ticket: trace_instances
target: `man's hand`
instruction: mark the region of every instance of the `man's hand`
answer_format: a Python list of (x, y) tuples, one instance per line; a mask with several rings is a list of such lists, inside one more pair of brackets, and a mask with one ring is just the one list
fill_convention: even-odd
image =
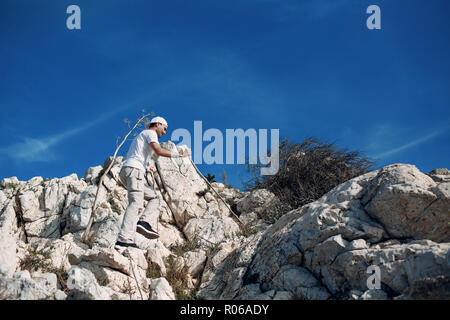
[(152, 172), (152, 173), (156, 171), (156, 169), (151, 165), (150, 164), (147, 168), (147, 172)]
[(189, 157), (191, 154), (191, 152), (188, 148), (184, 153), (182, 149), (179, 153), (179, 157)]

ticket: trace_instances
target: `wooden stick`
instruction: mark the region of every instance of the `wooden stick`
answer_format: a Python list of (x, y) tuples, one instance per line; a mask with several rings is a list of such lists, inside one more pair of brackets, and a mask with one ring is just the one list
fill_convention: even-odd
[(98, 183), (98, 186), (91, 213), (89, 221), (85, 231), (82, 238), (83, 242), (87, 244), (89, 242), (89, 238), (90, 230), (92, 226), (95, 216), (95, 210), (97, 203), (100, 190), (103, 185), (103, 181), (106, 176), (112, 167), (115, 161), (118, 152), (120, 148), (125, 142), (128, 137), (135, 128), (146, 118), (152, 114), (147, 114), (139, 118), (135, 124), (131, 129), (126, 135), (115, 151), (113, 158), (108, 167), (104, 172), (101, 177)]

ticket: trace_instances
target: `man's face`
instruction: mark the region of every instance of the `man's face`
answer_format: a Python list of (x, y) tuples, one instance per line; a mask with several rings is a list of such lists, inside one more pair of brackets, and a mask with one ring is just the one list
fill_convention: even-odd
[(159, 138), (163, 136), (165, 133), (166, 135), (167, 127), (168, 129), (167, 125), (164, 125), (160, 123), (158, 123), (156, 130), (158, 137)]

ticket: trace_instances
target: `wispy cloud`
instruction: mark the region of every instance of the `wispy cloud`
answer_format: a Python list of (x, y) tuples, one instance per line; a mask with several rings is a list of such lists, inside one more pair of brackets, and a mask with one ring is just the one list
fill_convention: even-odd
[(16, 161), (29, 162), (47, 162), (55, 160), (57, 157), (56, 153), (51, 148), (65, 140), (85, 131), (86, 130), (108, 119), (123, 109), (116, 109), (94, 120), (81, 125), (48, 137), (38, 138), (34, 138), (26, 137), (22, 138), (22, 142), (17, 143), (4, 147), (0, 147), (0, 155), (5, 155)]
[(445, 133), (446, 132), (450, 129), (450, 125), (445, 127), (441, 128), (434, 131), (426, 135), (409, 142), (404, 144), (403, 145), (392, 148), (390, 150), (382, 152), (374, 156), (374, 158), (381, 159), (385, 158), (398, 153), (414, 147), (425, 142)]

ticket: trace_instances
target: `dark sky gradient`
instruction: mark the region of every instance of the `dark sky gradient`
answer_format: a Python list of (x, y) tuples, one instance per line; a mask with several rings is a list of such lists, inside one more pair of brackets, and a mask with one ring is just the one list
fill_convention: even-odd
[[(307, 137), (314, 136), (349, 150), (359, 150), (377, 160), (376, 168), (393, 163), (411, 163), (424, 172), (441, 167), (450, 167), (450, 58), (450, 1), (325, 0), (155, 1), (81, 1), (47, 1), (1, 0), (0, 8), (0, 178), (16, 176), (23, 181), (35, 176), (61, 177), (74, 173), (81, 177), (88, 167), (103, 164), (104, 159), (115, 151), (116, 137), (124, 134), (123, 118), (138, 119), (142, 107), (164, 117), (169, 121), (168, 134), (160, 140), (167, 141), (175, 128), (186, 128), (193, 134), (193, 121), (202, 120), (204, 129), (217, 128), (225, 134), (225, 129), (280, 129), (280, 136), (299, 142)], [(231, 183), (240, 187), (243, 169), (235, 165), (202, 165), (200, 171), (218, 176), (225, 170)], [(81, 9), (81, 30), (68, 30), (66, 7), (76, 3)], [(381, 30), (367, 30), (367, 6), (375, 4), (381, 8)]]

